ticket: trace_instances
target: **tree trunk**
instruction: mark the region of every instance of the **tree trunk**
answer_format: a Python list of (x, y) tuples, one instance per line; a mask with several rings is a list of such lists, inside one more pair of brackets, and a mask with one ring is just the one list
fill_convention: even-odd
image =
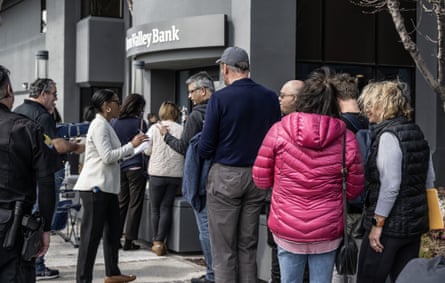
[(437, 16), (438, 26), (438, 66), (438, 79), (436, 80), (433, 75), (427, 67), (422, 56), (419, 51), (415, 43), (410, 36), (406, 29), (403, 17), (400, 12), (400, 1), (396, 0), (387, 0), (387, 6), (394, 23), (396, 30), (400, 37), (405, 49), (409, 52), (420, 72), (426, 81), (434, 91), (437, 94), (442, 98), (444, 112), (445, 110), (445, 88), (443, 84), (444, 80), (443, 77), (445, 62), (443, 56), (443, 15)]

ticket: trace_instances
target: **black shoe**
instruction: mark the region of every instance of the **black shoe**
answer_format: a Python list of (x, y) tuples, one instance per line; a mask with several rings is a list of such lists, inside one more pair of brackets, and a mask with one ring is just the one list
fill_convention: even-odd
[(132, 250), (136, 250), (140, 249), (140, 246), (136, 244), (131, 240), (125, 240), (125, 243), (123, 247), (123, 250), (128, 251)]
[(191, 283), (212, 283), (215, 281), (210, 281), (206, 279), (205, 275), (200, 276), (202, 277), (197, 278), (193, 278), (191, 279)]
[(45, 280), (54, 279), (59, 277), (59, 271), (56, 269), (51, 269), (47, 267), (45, 267), (45, 270), (41, 272), (36, 272), (36, 281)]

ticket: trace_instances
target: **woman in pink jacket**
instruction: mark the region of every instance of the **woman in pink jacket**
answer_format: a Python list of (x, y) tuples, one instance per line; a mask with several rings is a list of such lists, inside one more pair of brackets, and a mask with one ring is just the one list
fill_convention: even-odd
[(335, 91), (330, 82), (330, 69), (322, 68), (311, 73), (297, 99), (297, 112), (289, 114), (271, 128), (264, 139), (253, 168), (253, 178), (257, 186), (263, 189), (272, 188), (271, 209), (268, 224), (278, 246), (278, 253), (282, 282), (302, 282), (306, 262), (308, 262), (311, 282), (331, 282), (336, 251), (342, 239), (343, 228), (342, 189), (342, 153), (343, 135), (346, 135), (347, 198), (352, 199), (359, 195), (364, 186), (364, 179), (359, 146), (353, 133), (347, 129), (344, 123), (339, 117)]

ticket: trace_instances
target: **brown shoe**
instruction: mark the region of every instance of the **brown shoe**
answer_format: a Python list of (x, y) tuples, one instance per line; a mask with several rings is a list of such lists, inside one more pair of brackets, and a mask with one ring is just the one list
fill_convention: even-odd
[(167, 253), (167, 249), (164, 243), (160, 241), (154, 241), (153, 243), (152, 250), (157, 256), (161, 256), (166, 254)]
[(132, 275), (128, 275), (120, 274), (122, 275), (106, 276), (104, 279), (104, 283), (124, 283), (134, 281), (136, 278), (136, 276)]

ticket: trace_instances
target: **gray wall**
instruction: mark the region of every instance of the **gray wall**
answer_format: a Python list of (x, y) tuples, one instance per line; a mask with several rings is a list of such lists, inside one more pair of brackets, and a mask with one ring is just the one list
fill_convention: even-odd
[(124, 48), (124, 21), (120, 19), (97, 17), (87, 17), (78, 22), (77, 27), (77, 50), (76, 79), (76, 83), (87, 85), (103, 85), (107, 86), (122, 85), (125, 77), (124, 72), (125, 57)]
[[(230, 1), (224, 0), (188, 0), (184, 1), (172, 0), (152, 1), (140, 0), (134, 0), (133, 11), (133, 26), (137, 26), (149, 22), (157, 22), (179, 18), (202, 15), (214, 14), (218, 14), (222, 13), (226, 14), (230, 14)], [(244, 0), (239, 2), (245, 2)]]
[(256, 0), (252, 2), (252, 14), (251, 59), (252, 65), (251, 76), (258, 82), (266, 85), (273, 90), (278, 93), (284, 82), (295, 78), (296, 23), (296, 0), (290, 0), (272, 1), (266, 0)]
[(22, 103), (23, 99), (29, 97), (22, 87), (22, 83), (25, 82), (31, 83), (34, 79), (34, 69), (35, 55), (37, 51), (45, 49), (45, 34), (40, 34), (40, 1), (26, 0), (1, 13), (2, 19), (0, 25), (0, 64), (8, 68), (11, 72), (12, 85), (16, 95), (14, 107)]
[[(445, 186), (445, 171), (442, 169), (445, 168), (445, 132), (442, 127), (445, 121), (445, 113), (442, 106), (443, 104), (438, 95), (436, 95), (428, 85), (418, 70), (416, 73), (416, 107), (415, 119), (417, 123), (422, 129), (429, 143), (432, 152), (436, 175), (436, 186)], [(437, 58), (433, 57), (437, 54), (437, 46), (433, 43), (425, 39), (425, 34), (432, 38), (437, 38), (436, 30), (437, 26), (433, 17), (429, 14), (422, 13), (422, 19), (417, 38), (417, 43), (421, 53), (424, 58), (425, 62), (429, 68), (436, 75)], [(422, 11), (419, 9), (418, 14)]]
[[(210, 14), (225, 14), (227, 18), (227, 46), (235, 45), (244, 48), (250, 54), (252, 67), (251, 77), (258, 82), (278, 92), (284, 82), (295, 77), (296, 2), (292, 0), (274, 1), (262, 0), (248, 1), (226, 0), (200, 0), (178, 1), (173, 0), (159, 1), (153, 1), (135, 0), (133, 24), (135, 26), (151, 22), (167, 21), (179, 18)], [(189, 68), (196, 68), (207, 65), (212, 65), (222, 52), (222, 48), (213, 49), (176, 50), (172, 52), (161, 52), (138, 56), (137, 60), (145, 60), (147, 69), (158, 69), (183, 70)], [(147, 101), (153, 100), (153, 92), (148, 93), (149, 85), (144, 88)], [(153, 78), (146, 78), (146, 84), (154, 83)], [(146, 106), (158, 104), (152, 101)], [(147, 111), (155, 111), (158, 109), (148, 108)], [(146, 76), (151, 76), (151, 72), (146, 72)], [(168, 83), (174, 84), (174, 80)]]
[(78, 113), (79, 103), (79, 89), (75, 83), (76, 39), (75, 29), (76, 23), (80, 17), (80, 6), (77, 1), (63, 0), (47, 0), (48, 28), (46, 35), (46, 48), (49, 52), (48, 74), (50, 78), (54, 79), (57, 85), (58, 93), (58, 97), (57, 106), (63, 117), (63, 121), (68, 122), (75, 122), (79, 121)]

